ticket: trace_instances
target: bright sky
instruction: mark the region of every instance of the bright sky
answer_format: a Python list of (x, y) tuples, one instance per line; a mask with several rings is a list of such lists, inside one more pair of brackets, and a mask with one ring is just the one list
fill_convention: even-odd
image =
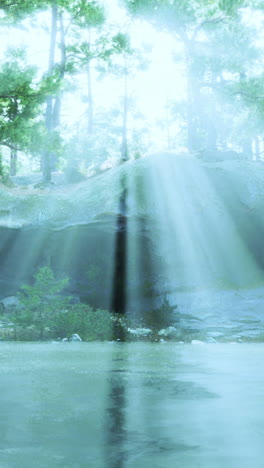
[[(172, 37), (164, 33), (158, 33), (149, 23), (138, 20), (131, 22), (122, 9), (119, 8), (116, 0), (104, 0), (105, 5), (109, 8), (110, 21), (122, 32), (130, 31), (132, 40), (132, 47), (140, 49), (145, 46), (152, 50), (146, 57), (151, 60), (145, 71), (135, 70), (134, 76), (129, 79), (129, 89), (131, 96), (135, 97), (138, 109), (146, 118), (150, 128), (154, 128), (155, 135), (159, 138), (157, 130), (157, 120), (165, 119), (165, 107), (168, 100), (181, 100), (185, 90), (184, 72), (181, 68), (181, 64), (174, 63), (171, 54), (177, 52), (178, 44)], [(49, 38), (46, 31), (31, 25), (24, 29), (5, 28), (2, 34), (0, 50), (1, 56), (6, 46), (26, 46), (28, 50), (28, 61), (40, 67), (43, 71), (47, 69), (48, 58)], [(120, 105), (120, 99), (122, 95), (122, 88), (118, 79), (111, 76), (99, 82), (95, 73), (93, 79), (93, 84), (95, 107), (113, 108)], [(80, 120), (80, 115), (84, 115), (87, 105), (75, 96), (68, 93), (64, 110), (65, 122), (70, 125)], [(76, 78), (79, 88), (79, 95), (86, 94), (86, 83), (84, 78), (80, 79)], [(41, 15), (43, 25), (48, 24), (50, 15), (46, 13)], [(129, 122), (134, 125), (133, 121)]]

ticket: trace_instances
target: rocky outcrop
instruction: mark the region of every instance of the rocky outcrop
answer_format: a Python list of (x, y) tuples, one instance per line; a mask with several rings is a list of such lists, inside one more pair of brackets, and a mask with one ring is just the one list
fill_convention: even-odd
[(0, 310), (7, 312), (10, 310), (12, 311), (15, 308), (19, 309), (22, 306), (19, 300), (16, 296), (7, 296), (9, 297), (2, 298), (0, 301)]
[[(263, 211), (264, 167), (263, 163), (222, 157), (215, 161), (191, 156), (166, 153), (155, 155), (127, 163), (92, 179), (72, 185), (55, 184), (45, 188), (36, 188), (32, 186), (0, 187), (0, 299), (9, 296), (15, 296), (23, 283), (30, 282), (38, 266), (50, 265), (58, 277), (70, 277), (70, 283), (66, 294), (71, 294), (76, 301), (88, 302), (96, 307), (110, 308), (113, 285), (114, 255), (117, 229), (121, 229), (117, 219), (121, 215), (126, 217), (127, 241), (127, 308), (140, 317), (144, 316), (148, 325), (161, 316), (165, 319), (159, 323), (159, 329), (165, 329), (171, 324), (166, 316), (168, 308), (164, 306), (164, 299), (168, 299), (171, 305), (180, 305), (173, 313), (176, 321), (185, 320), (181, 313), (196, 313), (199, 307), (200, 290), (230, 290), (260, 287), (263, 281), (264, 259), (264, 215)], [(120, 212), (120, 199), (123, 188), (126, 179), (127, 207), (126, 214)]]

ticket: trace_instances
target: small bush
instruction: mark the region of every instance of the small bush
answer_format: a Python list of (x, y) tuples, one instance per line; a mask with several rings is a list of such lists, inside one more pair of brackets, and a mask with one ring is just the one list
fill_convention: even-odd
[(13, 187), (12, 186), (14, 185), (11, 180), (9, 176), (8, 169), (6, 165), (5, 166), (2, 159), (2, 155), (0, 152), (0, 182), (4, 185)]
[(33, 285), (23, 285), (19, 297), (20, 302), (23, 307), (20, 311), (16, 310), (12, 315), (12, 319), (16, 330), (22, 328), (35, 327), (39, 335), (39, 339), (45, 339), (44, 332), (46, 327), (50, 327), (50, 326), (59, 310), (63, 310), (68, 304), (71, 298), (61, 296), (60, 293), (68, 285), (68, 278), (60, 280), (56, 280), (52, 271), (49, 267), (40, 267), (34, 278), (35, 280)]
[(57, 313), (51, 325), (53, 333), (56, 337), (68, 337), (75, 333), (79, 334), (84, 341), (103, 340), (108, 340), (112, 339), (113, 327), (113, 316), (108, 311), (99, 309), (96, 310), (89, 306), (84, 304), (76, 304), (67, 309)]
[(148, 310), (144, 311), (142, 315), (141, 323), (140, 325), (144, 327), (149, 327), (154, 330), (158, 330), (162, 328), (165, 328), (173, 324), (177, 321), (177, 314), (176, 310), (178, 305), (172, 305), (169, 301), (165, 295), (162, 302), (158, 307)]
[(15, 340), (31, 341), (69, 337), (76, 333), (80, 335), (82, 339), (86, 341), (99, 340), (111, 340), (113, 336), (114, 316), (107, 311), (99, 309), (96, 310), (88, 305), (82, 304), (71, 304), (71, 298), (62, 296), (61, 293), (68, 283), (68, 279), (56, 280), (51, 269), (46, 266), (39, 269), (34, 277), (34, 281), (33, 285), (23, 285), (19, 297), (22, 308), (14, 310), (10, 318), (13, 323), (13, 336)]

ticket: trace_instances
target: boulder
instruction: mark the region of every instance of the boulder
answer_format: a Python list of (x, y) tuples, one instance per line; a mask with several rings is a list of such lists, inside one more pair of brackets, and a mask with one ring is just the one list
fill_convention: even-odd
[(2, 304), (3, 307), (5, 312), (14, 308), (19, 308), (23, 307), (19, 300), (16, 296), (9, 296), (0, 300), (0, 309)]
[(152, 334), (152, 330), (147, 328), (139, 328), (133, 329), (128, 327), (127, 330), (129, 333), (135, 336), (148, 336)]
[[(179, 338), (177, 330), (190, 327), (191, 336), (199, 336), (192, 332), (199, 328), (204, 329), (204, 310), (209, 318), (205, 317), (211, 330), (216, 322), (215, 317), (209, 322), (213, 310), (218, 316), (245, 307), (245, 316), (252, 311), (247, 301), (228, 295), (230, 291), (246, 291), (263, 284), (264, 258), (264, 219), (263, 204), (264, 182), (264, 165), (260, 162), (247, 161), (232, 153), (209, 155), (202, 160), (192, 155), (164, 154), (160, 153), (123, 164), (97, 177), (71, 185), (56, 184), (38, 189), (32, 186), (0, 187), (0, 297), (15, 296), (22, 285), (32, 283), (34, 275), (39, 266), (50, 265), (56, 278), (69, 277), (69, 287), (64, 293), (96, 308), (111, 309), (117, 233), (122, 229), (128, 233), (127, 245), (131, 246), (130, 254), (125, 252), (128, 268), (126, 280), (127, 310), (142, 322), (146, 328), (160, 330), (160, 338), (173, 335)], [(178, 308), (172, 311), (176, 320), (168, 318), (169, 306), (160, 307), (167, 296), (171, 305), (177, 304)], [(125, 179), (127, 183), (127, 208), (125, 214), (120, 202)], [(178, 329), (169, 331), (168, 326), (175, 323)], [(118, 221), (121, 215), (124, 221), (122, 227)], [(17, 183), (33, 182), (18, 179)], [(259, 304), (254, 310), (262, 310)], [(202, 291), (209, 292), (203, 296)]]
[(217, 343), (217, 341), (212, 337), (208, 337), (206, 340), (207, 343)]
[(173, 326), (170, 326), (164, 329), (159, 330), (158, 334), (159, 336), (170, 337), (176, 337), (178, 335), (179, 331)]
[(78, 334), (72, 334), (69, 340), (69, 341), (74, 342), (82, 342), (82, 340)]

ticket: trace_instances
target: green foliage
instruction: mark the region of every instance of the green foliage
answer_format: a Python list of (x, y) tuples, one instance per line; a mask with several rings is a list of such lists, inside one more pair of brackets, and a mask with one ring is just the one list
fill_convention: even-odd
[(247, 2), (244, 0), (219, 0), (219, 9), (221, 10), (228, 15), (232, 15), (236, 13), (238, 9), (244, 6), (246, 6)]
[(40, 110), (40, 106), (44, 99), (43, 93), (38, 90), (34, 82), (36, 73), (35, 67), (25, 66), (23, 63), (23, 50), (18, 50), (16, 55), (13, 50), (10, 61), (4, 63), (0, 69), (0, 143), (5, 146), (19, 150), (29, 151), (31, 146), (32, 138), (37, 136), (34, 120)]
[[(0, 0), (1, 23), (14, 27), (28, 28), (29, 22), (24, 20), (30, 17), (32, 26), (42, 28), (42, 16), (40, 12), (46, 9), (49, 13), (48, 21), (53, 17), (52, 23), (43, 25), (47, 31), (53, 32), (53, 46), (49, 49), (57, 52), (40, 80), (38, 70), (30, 66), (23, 47), (8, 50), (0, 68), (0, 143), (15, 151), (19, 151), (36, 156), (42, 156), (42, 170), (54, 158), (57, 162), (58, 156), (81, 164), (81, 170), (86, 166), (98, 168), (103, 161), (113, 159), (120, 151), (120, 139), (126, 155), (128, 145), (130, 154), (142, 153), (145, 137), (142, 132), (139, 138), (134, 120), (126, 118), (133, 113), (130, 101), (131, 79), (142, 63), (142, 60), (133, 48), (133, 38), (123, 31), (118, 31), (108, 20), (108, 12), (104, 1), (88, 0)], [(123, 0), (118, 3), (125, 6), (130, 14), (151, 22), (160, 31), (165, 29), (178, 44), (178, 59), (181, 63), (187, 91), (182, 102), (184, 108), (177, 117), (183, 130), (180, 138), (196, 150), (207, 144), (214, 132), (207, 129), (213, 121), (217, 130), (224, 125), (223, 121), (234, 122), (223, 145), (232, 138), (239, 140), (237, 114), (250, 115), (250, 135), (259, 137), (263, 134), (261, 124), (264, 113), (261, 85), (262, 54), (261, 49), (261, 27), (251, 21), (251, 27), (246, 23), (250, 15), (260, 14), (263, 9), (263, 1), (257, 0)], [(88, 125), (76, 136), (71, 130), (68, 137), (76, 140), (75, 144), (62, 142), (63, 126), (58, 116), (63, 114), (64, 95), (69, 89), (70, 77), (76, 76), (76, 92), (79, 76), (85, 74), (89, 84), (87, 88)], [(120, 113), (116, 119), (109, 108), (106, 125), (100, 121), (94, 87), (94, 70), (100, 73), (101, 80), (112, 73), (119, 79), (124, 98), (121, 104), (117, 99), (113, 107)], [(171, 131), (171, 143), (179, 140), (176, 125)], [(44, 100), (49, 100), (49, 111), (45, 115)], [(148, 55), (143, 53), (143, 63), (147, 64)], [(148, 127), (143, 117), (141, 129)], [(226, 109), (233, 114), (228, 117)], [(216, 140), (220, 142), (219, 130)]]
[(52, 326), (53, 333), (55, 337), (70, 337), (72, 334), (77, 333), (86, 341), (103, 340), (111, 340), (113, 335), (113, 322), (114, 318), (108, 311), (99, 309), (96, 310), (88, 305), (82, 304), (76, 304), (68, 308), (55, 316)]
[(0, 150), (0, 183), (4, 184), (6, 186), (12, 187), (13, 185), (9, 175), (8, 167), (4, 164), (2, 154)]
[(105, 19), (105, 11), (103, 6), (98, 2), (93, 0), (88, 2), (83, 0), (79, 0), (76, 2), (69, 2), (68, 10), (72, 15), (77, 25), (82, 28), (86, 28), (97, 27), (104, 23)]
[(154, 330), (158, 330), (162, 328), (170, 326), (171, 324), (175, 322), (175, 316), (176, 318), (175, 312), (177, 308), (177, 305), (171, 305), (166, 296), (158, 308), (154, 308), (156, 309), (146, 311), (143, 315), (144, 317), (144, 326), (150, 327), (154, 329)]
[(64, 297), (59, 294), (63, 291), (68, 283), (68, 278), (60, 280), (56, 280), (52, 271), (49, 267), (45, 266), (40, 268), (34, 277), (34, 285), (22, 285), (21, 292), (19, 298), (23, 307), (21, 311), (17, 311), (13, 319), (16, 325), (24, 327), (35, 326), (39, 333), (39, 338), (43, 340), (45, 326), (49, 326), (56, 314), (60, 314), (61, 310), (69, 303), (69, 297)]
[(112, 40), (113, 44), (113, 48), (119, 53), (125, 52), (127, 53), (131, 53), (130, 40), (128, 34), (126, 34), (119, 32), (114, 36)]
[(123, 0), (131, 14), (142, 16), (152, 20), (161, 26), (170, 27), (174, 25), (182, 29), (185, 29), (187, 25), (190, 25), (198, 20), (202, 19), (202, 21), (212, 19), (214, 20), (224, 15), (229, 16), (235, 15), (240, 8), (246, 5), (246, 0), (163, 0)]
[(9, 24), (16, 23), (20, 21), (29, 15), (39, 10), (44, 8), (51, 1), (47, 0), (0, 0), (0, 9), (4, 15), (1, 19), (2, 24)]
[(2, 156), (1, 152), (0, 155), (0, 179), (2, 179), (5, 175), (6, 174), (5, 167), (3, 163)]
[(14, 331), (15, 339), (26, 340), (33, 340), (70, 337), (72, 334), (77, 333), (85, 340), (89, 341), (94, 340), (108, 340), (112, 339), (114, 317), (107, 311), (99, 309), (95, 310), (88, 305), (82, 304), (71, 304), (71, 298), (60, 295), (68, 284), (68, 278), (56, 280), (52, 271), (47, 265), (38, 269), (34, 277), (34, 281), (32, 285), (23, 285), (19, 297), (21, 307), (12, 313), (12, 320), (14, 324)]
[(91, 61), (96, 62), (97, 67), (102, 68), (108, 61), (113, 53), (113, 48), (111, 43), (111, 39), (108, 34), (101, 34), (93, 40), (93, 42), (82, 41), (80, 36), (78, 43), (72, 44), (67, 47), (67, 53), (68, 55), (66, 68), (69, 72), (74, 73), (78, 72), (78, 70), (86, 70), (87, 66)]

